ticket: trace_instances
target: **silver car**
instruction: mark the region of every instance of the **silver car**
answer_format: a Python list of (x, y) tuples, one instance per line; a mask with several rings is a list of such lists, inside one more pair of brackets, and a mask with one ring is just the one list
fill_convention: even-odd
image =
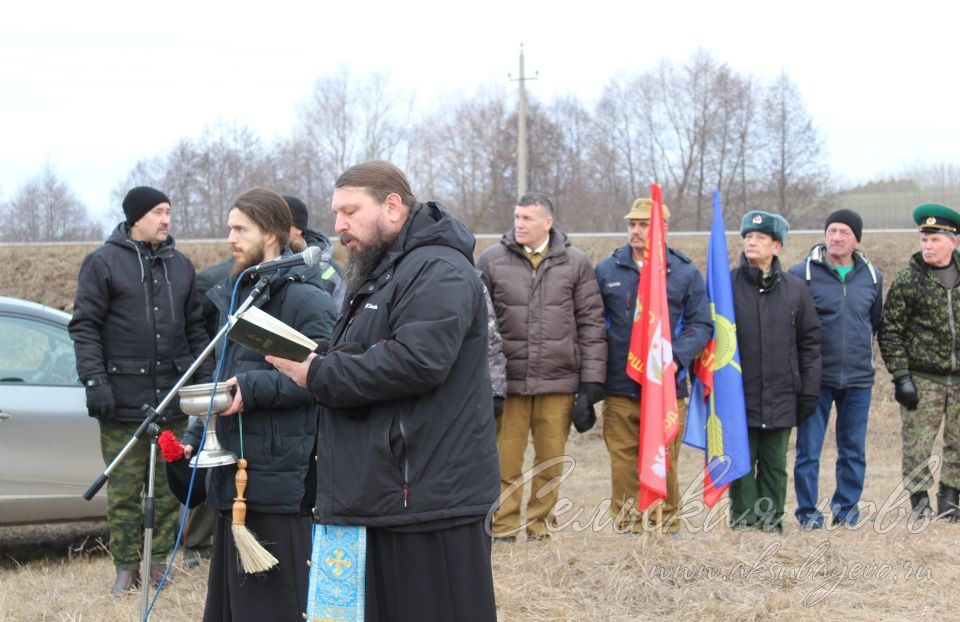
[(106, 517), (106, 494), (103, 490), (91, 501), (84, 500), (81, 495), (105, 467), (100, 448), (98, 423), (87, 415), (84, 389), (78, 380), (73, 344), (67, 330), (70, 315), (32, 302), (0, 296), (0, 525), (98, 519)]

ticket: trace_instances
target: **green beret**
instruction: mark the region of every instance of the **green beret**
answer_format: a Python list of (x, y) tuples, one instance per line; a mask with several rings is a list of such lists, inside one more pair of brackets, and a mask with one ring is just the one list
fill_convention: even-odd
[(786, 219), (780, 215), (755, 210), (749, 212), (744, 215), (741, 222), (740, 233), (743, 238), (748, 233), (754, 231), (764, 233), (785, 245), (790, 226)]
[(920, 232), (931, 233), (942, 233), (944, 232), (956, 234), (960, 223), (960, 214), (953, 210), (943, 205), (932, 203), (928, 203), (917, 206), (913, 213), (913, 219), (920, 228)]

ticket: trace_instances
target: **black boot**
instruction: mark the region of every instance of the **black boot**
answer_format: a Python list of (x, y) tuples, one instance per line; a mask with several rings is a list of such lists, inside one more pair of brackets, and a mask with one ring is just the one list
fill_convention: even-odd
[(960, 490), (945, 485), (941, 482), (937, 497), (938, 503), (938, 516), (950, 522), (957, 522), (960, 518), (960, 510), (957, 509), (960, 507)]
[(916, 520), (920, 518), (929, 516), (932, 512), (929, 497), (927, 491), (922, 491), (911, 493), (910, 500), (912, 508), (911, 519)]

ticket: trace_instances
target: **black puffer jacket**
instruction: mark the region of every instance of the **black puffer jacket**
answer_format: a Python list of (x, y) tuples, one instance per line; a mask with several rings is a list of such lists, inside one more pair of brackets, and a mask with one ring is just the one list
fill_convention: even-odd
[[(111, 386), (116, 406), (114, 421), (138, 422), (143, 420), (142, 406), (146, 403), (156, 406), (209, 342), (204, 327), (199, 298), (196, 293), (194, 267), (188, 259), (176, 250), (173, 238), (169, 237), (155, 249), (148, 243), (134, 241), (129, 237), (127, 224), (120, 223), (105, 243), (85, 258), (80, 269), (72, 319), (68, 328), (75, 345), (78, 375), (82, 380), (107, 379)], [(210, 377), (213, 365), (207, 364), (195, 375), (198, 381)], [(177, 408), (172, 407), (162, 414), (171, 419), (184, 417)]]
[(731, 271), (737, 332), (748, 421), (748, 426), (769, 429), (794, 427), (797, 423), (797, 396), (802, 395), (819, 398), (821, 375), (820, 342), (820, 322), (808, 287), (802, 279), (782, 270), (778, 258), (774, 257), (772, 282), (768, 288), (761, 288), (761, 270), (749, 265), (742, 254), (740, 267)]
[[(235, 415), (217, 418), (217, 437), (223, 447), (246, 458), (249, 481), (245, 496), (250, 510), (266, 513), (290, 513), (305, 512), (312, 506), (313, 490), (307, 483), (312, 477), (317, 408), (310, 392), (298, 386), (267, 363), (260, 354), (229, 341), (220, 380), (237, 377), (244, 405), (242, 416), (242, 453), (240, 434), (241, 418)], [(278, 272), (255, 305), (317, 342), (329, 340), (335, 321), (335, 312), (329, 295), (312, 284), (304, 282), (301, 267)], [(217, 509), (225, 510), (231, 508), (235, 495), (235, 467), (212, 468), (206, 503)], [(219, 282), (207, 295), (220, 311), (221, 324), (225, 322), (233, 287), (232, 278)], [(198, 418), (193, 423), (182, 441), (197, 448), (202, 427)], [(249, 295), (253, 282), (246, 281), (237, 294), (237, 306)]]
[(437, 203), (416, 206), (394, 243), (350, 302), (336, 329), (335, 345), (354, 342), (361, 355), (339, 349), (314, 359), (308, 374), (309, 386), (322, 405), (318, 436), (318, 479), (315, 517), (318, 522), (400, 528), (485, 515), (498, 496), (500, 484), (491, 388), (487, 370), (487, 316), (481, 281), (471, 264), (474, 236)]

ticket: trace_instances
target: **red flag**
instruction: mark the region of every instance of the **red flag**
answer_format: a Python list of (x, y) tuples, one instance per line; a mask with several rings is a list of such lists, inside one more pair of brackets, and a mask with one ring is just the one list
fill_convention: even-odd
[(651, 184), (652, 205), (649, 228), (638, 290), (636, 307), (627, 362), (627, 374), (641, 386), (638, 471), (640, 482), (638, 506), (641, 511), (648, 509), (658, 500), (666, 498), (666, 474), (669, 467), (666, 448), (679, 431), (675, 380), (676, 368), (673, 358), (666, 283), (666, 252), (661, 191), (659, 185)]

